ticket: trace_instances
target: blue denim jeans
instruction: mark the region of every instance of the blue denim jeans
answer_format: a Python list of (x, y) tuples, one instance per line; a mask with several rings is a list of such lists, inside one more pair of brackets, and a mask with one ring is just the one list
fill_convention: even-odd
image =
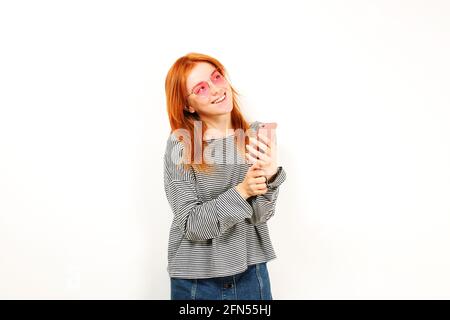
[(171, 299), (174, 300), (272, 300), (270, 281), (266, 262), (248, 266), (247, 270), (241, 273), (231, 276), (202, 279), (192, 279), (170, 278), (171, 282)]

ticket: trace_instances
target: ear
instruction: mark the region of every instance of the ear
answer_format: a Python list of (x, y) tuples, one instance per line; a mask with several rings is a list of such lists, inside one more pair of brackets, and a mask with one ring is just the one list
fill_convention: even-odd
[(191, 113), (194, 113), (195, 111), (192, 107), (188, 106), (186, 106), (183, 108), (187, 111)]

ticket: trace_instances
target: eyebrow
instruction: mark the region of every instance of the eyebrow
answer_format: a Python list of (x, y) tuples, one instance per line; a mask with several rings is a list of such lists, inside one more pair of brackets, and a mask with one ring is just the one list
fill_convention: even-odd
[[(198, 85), (202, 83), (203, 82), (205, 81), (201, 81), (199, 82), (192, 87), (191, 91)], [(218, 70), (217, 68), (215, 69), (214, 69), (210, 75), (210, 78), (214, 73), (214, 72)]]

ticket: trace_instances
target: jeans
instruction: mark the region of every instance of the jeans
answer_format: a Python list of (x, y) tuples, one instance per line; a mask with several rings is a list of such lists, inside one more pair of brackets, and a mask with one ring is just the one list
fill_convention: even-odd
[(201, 279), (192, 279), (170, 278), (171, 282), (171, 300), (272, 300), (270, 281), (267, 267), (265, 262), (248, 266), (248, 269), (241, 273), (231, 276)]

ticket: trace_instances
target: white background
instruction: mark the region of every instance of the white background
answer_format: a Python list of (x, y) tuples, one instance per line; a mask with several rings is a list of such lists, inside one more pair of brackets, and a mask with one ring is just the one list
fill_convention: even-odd
[(278, 259), (268, 263), (274, 299), (345, 299), (450, 298), (450, 92), (450, 6), (448, 1), (187, 1), (1, 1), (0, 11), (0, 299), (168, 299), (167, 240), (172, 215), (163, 188), (162, 159), (169, 128), (165, 102), (164, 81), (168, 70), (177, 58), (189, 52), (207, 53), (223, 62), (235, 87), (242, 93), (243, 110), (248, 120), (275, 121), (279, 123), (278, 138), (280, 163), (289, 175), (280, 190), (275, 216), (268, 222)]

